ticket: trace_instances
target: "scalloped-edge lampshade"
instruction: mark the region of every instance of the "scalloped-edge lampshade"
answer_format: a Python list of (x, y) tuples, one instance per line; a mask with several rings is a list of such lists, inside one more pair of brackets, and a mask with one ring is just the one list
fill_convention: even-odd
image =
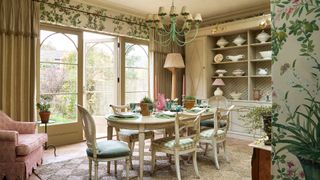
[(219, 79), (215, 79), (215, 81), (211, 84), (214, 86), (224, 86), (225, 85), (222, 79), (218, 78)]
[(164, 66), (164, 68), (185, 68), (185, 65), (181, 54), (179, 53), (171, 53), (167, 54)]

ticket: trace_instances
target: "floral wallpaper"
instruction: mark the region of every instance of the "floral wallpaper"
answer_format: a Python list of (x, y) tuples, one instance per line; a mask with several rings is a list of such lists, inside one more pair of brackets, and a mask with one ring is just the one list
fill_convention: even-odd
[(99, 31), (109, 32), (114, 34), (148, 39), (148, 31), (144, 19), (120, 13), (109, 10), (80, 3), (69, 0), (39, 0), (40, 4), (40, 18), (41, 22), (56, 24)]
[(319, 29), (320, 23), (320, 0), (271, 0), (272, 30), (273, 70), (272, 74), (273, 80), (273, 101), (277, 106), (274, 110), (273, 120), (272, 149), (272, 179), (291, 179), (296, 180), (301, 179), (312, 180), (320, 178), (320, 73), (320, 33)]

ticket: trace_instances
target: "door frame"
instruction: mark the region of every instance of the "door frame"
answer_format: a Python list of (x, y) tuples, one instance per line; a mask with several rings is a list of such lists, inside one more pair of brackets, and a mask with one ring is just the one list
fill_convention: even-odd
[[(125, 58), (126, 54), (125, 53), (125, 43), (131, 43), (140, 45), (144, 45), (148, 46), (148, 95), (152, 100), (153, 98), (153, 91), (152, 93), (153, 85), (152, 87), (153, 82), (153, 78), (151, 78), (151, 75), (153, 75), (153, 58), (149, 58), (151, 57), (150, 43), (148, 40), (135, 39), (126, 37), (119, 37), (120, 51), (120, 56), (119, 68), (120, 76), (119, 80), (120, 92), (118, 96), (118, 102), (122, 103), (120, 104), (125, 104)], [(152, 83), (151, 81), (152, 79)]]
[[(82, 123), (79, 118), (80, 114), (77, 111), (77, 121), (63, 124), (48, 124), (48, 128), (47, 132), (48, 136), (48, 143), (56, 145), (64, 145), (83, 141), (83, 134)], [(77, 47), (78, 52), (77, 81), (77, 104), (83, 105), (83, 64), (83, 31), (77, 29), (41, 23), (40, 26), (40, 30), (45, 30), (76, 35), (78, 36), (78, 49)], [(36, 99), (38, 103), (40, 99), (40, 42), (40, 38), (38, 38), (38, 43), (36, 63)], [(38, 129), (39, 132), (44, 132), (44, 126), (45, 125), (41, 124)], [(36, 116), (38, 120), (40, 116)], [(76, 104), (75, 107), (76, 109)]]

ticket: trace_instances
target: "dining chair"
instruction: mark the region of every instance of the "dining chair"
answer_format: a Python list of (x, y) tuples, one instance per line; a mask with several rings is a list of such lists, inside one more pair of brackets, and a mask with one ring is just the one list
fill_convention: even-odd
[[(138, 142), (139, 140), (139, 132), (138, 130), (120, 129), (116, 129), (117, 139), (122, 141), (127, 142), (130, 149), (130, 158), (129, 156), (130, 166), (132, 170), (133, 168), (132, 159), (133, 151), (134, 153), (135, 142)], [(115, 114), (118, 113), (123, 112), (127, 112), (131, 110), (130, 105), (110, 105), (110, 106)], [(154, 132), (152, 131), (146, 131), (145, 134), (145, 139), (151, 139), (151, 143), (154, 139)]]
[(116, 161), (119, 160), (125, 159), (126, 163), (126, 179), (128, 179), (129, 166), (129, 162), (130, 150), (128, 146), (125, 142), (114, 140), (106, 140), (98, 142), (96, 140), (96, 128), (95, 123), (92, 117), (89, 113), (83, 106), (77, 105), (82, 121), (82, 125), (85, 133), (87, 148), (86, 152), (89, 160), (89, 180), (92, 176), (92, 162), (94, 162), (95, 176), (94, 180), (98, 180), (98, 168), (99, 162), (107, 162), (114, 161), (115, 167), (115, 174), (117, 174), (117, 168)]
[[(213, 96), (208, 99), (208, 105), (212, 108), (227, 108), (228, 106), (228, 99), (223, 96)], [(214, 126), (214, 121), (212, 119), (208, 119), (200, 122), (200, 126), (203, 128), (213, 128)], [(219, 127), (223, 127), (227, 125), (226, 124), (225, 121), (219, 121)]]
[[(214, 114), (214, 120), (213, 118), (214, 123), (214, 127), (212, 128), (203, 130), (200, 134), (200, 138), (199, 142), (202, 143), (208, 144), (212, 146), (213, 146), (214, 158), (214, 162), (216, 166), (217, 169), (220, 169), (218, 161), (218, 144), (222, 144), (224, 152), (224, 156), (226, 160), (227, 159), (226, 152), (226, 137), (230, 122), (230, 113), (235, 106), (236, 105), (233, 105), (226, 109), (224, 108), (217, 108)], [(223, 127), (219, 127), (219, 121), (223, 121), (227, 124)], [(205, 154), (207, 149), (206, 147)]]
[[(180, 167), (180, 161), (179, 156), (184, 154), (193, 153), (193, 163), (195, 172), (197, 177), (200, 177), (197, 164), (197, 145), (199, 140), (200, 128), (200, 124), (201, 114), (206, 110), (203, 110), (196, 114), (184, 113), (177, 113), (175, 117), (175, 126), (174, 124), (175, 132), (175, 137), (168, 137), (157, 139), (152, 142), (152, 172), (155, 173), (156, 161), (156, 152), (163, 152), (172, 155), (174, 155), (175, 159), (176, 172), (178, 180), (181, 180)], [(191, 133), (180, 133), (183, 131), (193, 132)]]

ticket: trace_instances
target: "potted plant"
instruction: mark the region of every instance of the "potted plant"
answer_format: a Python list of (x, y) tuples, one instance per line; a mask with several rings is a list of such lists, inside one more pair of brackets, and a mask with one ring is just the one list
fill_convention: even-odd
[(190, 109), (194, 107), (194, 106), (196, 99), (194, 96), (185, 96), (184, 101), (184, 106), (186, 109)]
[(153, 105), (153, 104), (152, 100), (148, 97), (144, 97), (140, 102), (141, 114), (144, 116), (149, 116), (150, 114), (150, 108), (152, 111)]
[(250, 109), (248, 113), (242, 116), (240, 116), (240, 121), (241, 119), (244, 123), (244, 125), (249, 131), (249, 133), (253, 133), (255, 138), (256, 132), (257, 130), (263, 128), (268, 137), (268, 139), (269, 140), (265, 141), (266, 146), (271, 144), (271, 125), (272, 113), (272, 109), (277, 107), (274, 105), (272, 106), (267, 106), (255, 107), (251, 109)]
[(47, 123), (49, 122), (50, 114), (49, 107), (50, 109), (50, 104), (46, 102), (40, 102), (36, 104), (37, 108), (39, 111), (39, 115), (42, 123)]

